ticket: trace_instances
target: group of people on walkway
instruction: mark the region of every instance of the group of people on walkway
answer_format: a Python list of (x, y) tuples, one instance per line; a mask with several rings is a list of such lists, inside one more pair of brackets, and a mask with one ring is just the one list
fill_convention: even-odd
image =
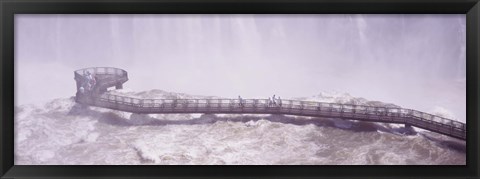
[(269, 107), (274, 106), (278, 106), (276, 105), (280, 106), (282, 105), (282, 101), (280, 97), (278, 95), (278, 99), (277, 97), (276, 99), (274, 94), (272, 98), (268, 98), (268, 105)]
[[(274, 94), (272, 98), (269, 97), (266, 104), (267, 104), (268, 107), (277, 106), (282, 106), (282, 101), (280, 97), (276, 98)], [(239, 106), (244, 107), (245, 103), (245, 100), (241, 98), (240, 94), (238, 97), (239, 104), (238, 102)]]
[(80, 90), (81, 93), (89, 92), (92, 91), (96, 84), (96, 79), (94, 75), (88, 71), (84, 71), (83, 77), (84, 75), (84, 80), (79, 90)]

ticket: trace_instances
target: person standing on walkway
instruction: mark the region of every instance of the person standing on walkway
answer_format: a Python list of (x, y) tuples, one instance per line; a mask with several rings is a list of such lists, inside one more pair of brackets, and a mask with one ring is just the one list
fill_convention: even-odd
[(276, 106), (276, 100), (275, 95), (273, 95), (272, 100), (274, 106)]
[(240, 95), (238, 96), (239, 102), (239, 106), (243, 106), (242, 101), (242, 99)]

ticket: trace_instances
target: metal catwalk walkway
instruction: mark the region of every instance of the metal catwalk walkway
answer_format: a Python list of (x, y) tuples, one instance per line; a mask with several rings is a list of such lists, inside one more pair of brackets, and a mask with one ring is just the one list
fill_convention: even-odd
[[(105, 92), (111, 87), (122, 88), (122, 84), (128, 80), (127, 72), (121, 69), (106, 67), (95, 67), (75, 71), (75, 79), (77, 83), (77, 89), (76, 102), (83, 104), (134, 113), (210, 113), (233, 114), (276, 114), (334, 118), (363, 121), (405, 124), (405, 126), (413, 126), (442, 134), (456, 138), (466, 140), (466, 124), (438, 116), (410, 109), (381, 107), (317, 102), (290, 100), (282, 100), (282, 104), (272, 105), (268, 105), (267, 99), (245, 99), (241, 102), (237, 99), (141, 99), (115, 95)], [(84, 74), (85, 70), (96, 75), (97, 82), (92, 92), (80, 93), (79, 90), (85, 80)]]

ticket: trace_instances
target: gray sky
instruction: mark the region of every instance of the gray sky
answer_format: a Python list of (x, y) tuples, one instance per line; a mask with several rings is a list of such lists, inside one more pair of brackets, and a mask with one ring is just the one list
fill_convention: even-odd
[(452, 111), (460, 120), (465, 121), (466, 92), (465, 51), (466, 42), (465, 15), (15, 15), (15, 104), (40, 103), (53, 99), (69, 97), (75, 94), (73, 71), (80, 68), (96, 66), (111, 66), (128, 70), (130, 79), (124, 87), (137, 91), (156, 89), (202, 95), (212, 95), (235, 98), (238, 94), (245, 98), (266, 97), (276, 94), (284, 98), (311, 96), (323, 91), (347, 92), (354, 96), (394, 103), (428, 112), (439, 107)]

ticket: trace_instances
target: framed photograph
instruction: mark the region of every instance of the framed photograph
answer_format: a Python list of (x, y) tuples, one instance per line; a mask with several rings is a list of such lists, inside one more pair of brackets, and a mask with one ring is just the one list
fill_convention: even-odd
[(300, 177), (478, 177), (478, 115), (479, 1), (421, 1), (413, 2), (391, 1), (292, 1), (288, 0), (234, 1), (185, 0), (181, 1), (7, 1), (0, 2), (1, 16), (1, 71), (0, 75), (1, 127), (1, 176), (8, 177)]

